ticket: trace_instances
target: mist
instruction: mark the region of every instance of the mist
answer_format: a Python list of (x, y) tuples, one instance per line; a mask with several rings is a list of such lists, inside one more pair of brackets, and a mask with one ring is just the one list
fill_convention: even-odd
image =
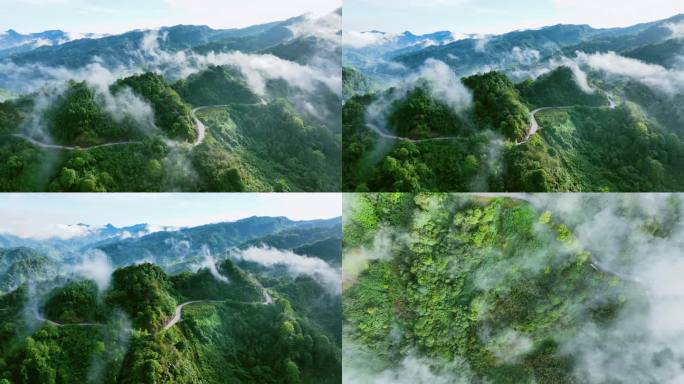
[[(538, 214), (548, 212), (553, 223), (564, 223), (573, 234), (569, 242), (552, 242), (538, 250), (519, 249), (515, 258), (505, 258), (500, 249), (491, 249), (491, 258), (502, 261), (476, 271), (475, 280), (480, 291), (510, 294), (507, 290), (523, 281), (544, 278), (548, 268), (564, 268), (574, 265), (578, 254), (587, 251), (588, 263), (594, 267), (586, 271), (609, 282), (610, 290), (593, 290), (590, 297), (567, 296), (568, 317), (561, 330), (547, 334), (559, 345), (558, 356), (570, 358), (574, 363), (573, 375), (578, 382), (601, 383), (613, 382), (680, 383), (684, 378), (684, 311), (680, 310), (684, 297), (684, 257), (684, 195), (678, 194), (476, 194), (488, 198), (504, 196), (533, 205)], [(372, 383), (399, 382), (405, 377), (411, 378), (408, 382), (439, 382), (441, 375), (431, 376), (434, 372), (440, 372), (451, 363), (414, 355), (409, 351), (389, 367), (369, 358), (359, 357), (362, 352), (352, 338), (345, 338), (345, 370), (350, 367), (348, 382)], [(501, 365), (521, 363), (537, 346), (539, 334), (528, 334), (518, 326), (503, 322), (484, 308), (478, 326), (478, 336), (483, 344)], [(615, 302), (622, 303), (611, 321), (595, 320), (591, 314), (597, 303)], [(535, 231), (541, 239), (557, 236), (547, 225), (536, 224)], [(384, 260), (396, 253), (379, 246), (376, 254), (365, 258), (372, 260)], [(382, 229), (366, 251), (373, 252), (376, 242), (384, 245), (387, 229)], [(345, 250), (345, 262), (361, 253), (357, 249)], [(565, 281), (559, 280), (553, 283), (561, 286)], [(355, 209), (347, 204), (345, 209)], [(459, 382), (452, 378), (448, 382)]]
[(100, 250), (92, 249), (82, 256), (80, 263), (74, 266), (74, 273), (87, 279), (95, 281), (100, 292), (104, 291), (108, 288), (113, 270), (113, 267), (111, 261), (107, 255)]
[(341, 272), (320, 258), (300, 255), (288, 250), (281, 250), (265, 246), (260, 247), (251, 247), (244, 250), (236, 251), (232, 252), (230, 257), (236, 260), (256, 263), (267, 268), (280, 267), (284, 267), (291, 276), (296, 277), (302, 275), (311, 277), (330, 292), (337, 295), (341, 294)]
[(220, 274), (216, 265), (216, 261), (213, 257), (207, 245), (202, 245), (201, 251), (203, 258), (202, 262), (197, 266), (197, 269), (201, 268), (205, 268), (209, 270), (212, 276), (218, 281), (224, 283), (230, 283), (230, 279)]
[(593, 70), (599, 71), (607, 76), (622, 77), (631, 79), (639, 82), (649, 87), (663, 92), (670, 95), (681, 93), (684, 89), (684, 71), (678, 70), (671, 70), (656, 64), (648, 64), (635, 59), (625, 57), (613, 52), (589, 54), (581, 52), (577, 52), (577, 62), (587, 66)]
[[(607, 325), (593, 322), (590, 318), (578, 325), (578, 333), (573, 337), (558, 337), (562, 353), (576, 358), (575, 374), (580, 380), (588, 382), (642, 382), (679, 383), (684, 377), (684, 367), (679, 363), (684, 357), (684, 312), (680, 309), (684, 298), (684, 283), (681, 278), (684, 273), (684, 260), (681, 255), (684, 247), (683, 195), (640, 194), (636, 195), (601, 194), (539, 194), (530, 196), (530, 201), (540, 210), (548, 210), (572, 229), (574, 240), (570, 247), (576, 250), (588, 250), (602, 269), (621, 279), (624, 285), (620, 291), (627, 304), (618, 314), (617, 319)], [(666, 228), (667, 235), (654, 234), (648, 229), (655, 223)], [(580, 306), (577, 311), (587, 310)]]

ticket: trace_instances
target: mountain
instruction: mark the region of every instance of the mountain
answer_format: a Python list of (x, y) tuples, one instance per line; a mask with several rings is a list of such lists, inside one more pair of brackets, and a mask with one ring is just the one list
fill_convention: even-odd
[(154, 260), (156, 264), (167, 265), (181, 264), (201, 256), (204, 246), (213, 254), (221, 254), (230, 249), (238, 247), (257, 246), (264, 244), (283, 249), (295, 248), (314, 240), (323, 238), (340, 231), (340, 219), (308, 221), (293, 221), (283, 217), (252, 217), (233, 222), (213, 224), (190, 228), (185, 228), (175, 231), (159, 232), (137, 238), (130, 238), (90, 245), (107, 253), (114, 265), (126, 265), (147, 260)]
[(321, 20), (305, 16), (239, 29), (213, 29), (206, 26), (179, 25), (152, 30), (139, 30), (98, 38), (86, 38), (39, 48), (0, 59), (0, 108), (0, 162), (0, 191), (120, 192), (189, 191), (335, 191), (340, 189), (341, 111), (339, 80), (339, 28), (334, 25), (342, 17), (337, 11)]
[(85, 38), (93, 38), (97, 36), (93, 34), (72, 34), (58, 30), (53, 30), (36, 33), (22, 34), (11, 29), (0, 33), (0, 59), (9, 56), (21, 54), (41, 47), (50, 46), (55, 46), (67, 43), (74, 40)]
[[(197, 25), (180, 25), (159, 28), (158, 30), (137, 30), (115, 35), (93, 38), (88, 35), (83, 39), (68, 41), (58, 45), (42, 46), (29, 52), (18, 52), (10, 56), (13, 63), (20, 65), (32, 63), (53, 66), (64, 66), (70, 68), (82, 67), (90, 63), (95, 55), (111, 63), (127, 64), (131, 61), (144, 65), (145, 61), (137, 52), (145, 35), (155, 38), (151, 42), (157, 41), (160, 49), (174, 52), (189, 49), (195, 49), (199, 52), (224, 51), (232, 49), (252, 51), (263, 49), (292, 37), (292, 33), (287, 27), (303, 20), (301, 16), (287, 20), (274, 22), (238, 29), (213, 29), (207, 26)], [(34, 39), (50, 36), (66, 36), (62, 31), (52, 31), (34, 35)], [(231, 47), (226, 41), (236, 42)]]
[[(287, 383), (337, 383), (341, 381), (341, 299), (338, 288), (341, 264), (341, 218), (321, 220), (293, 221), (283, 217), (252, 217), (238, 221), (150, 233), (151, 226), (143, 224), (120, 229), (109, 225), (100, 228), (79, 224), (86, 235), (61, 241), (73, 248), (81, 246), (81, 251), (63, 253), (54, 248), (49, 258), (30, 248), (0, 250), (0, 281), (8, 281), (3, 268), (12, 271), (27, 260), (48, 260), (56, 269), (48, 276), (40, 268), (22, 268), (22, 280), (7, 289), (0, 289), (0, 382), (24, 382), (169, 383), (195, 381), (210, 383), (240, 382)], [(238, 256), (247, 252), (255, 267), (241, 268)], [(92, 250), (107, 250), (111, 267)], [(32, 241), (49, 247), (55, 239)]]
[[(406, 53), (392, 55), (379, 47), (375, 53), (386, 57), (372, 66), (354, 66), (353, 60), (346, 61), (343, 76), (344, 103), (343, 114), (343, 189), (347, 191), (515, 191), (538, 192), (616, 191), (627, 192), (679, 190), (684, 140), (682, 99), (684, 95), (680, 75), (682, 48), (674, 26), (684, 22), (684, 15), (676, 15), (667, 19), (621, 28), (596, 29), (586, 25), (555, 25), (533, 30), (520, 30), (499, 35), (468, 37)], [(354, 56), (359, 49), (345, 46)], [(370, 44), (363, 49), (374, 50)]]
[(561, 24), (533, 30), (520, 30), (498, 35), (465, 35), (454, 37), (449, 33), (441, 32), (419, 36), (407, 32), (397, 37), (379, 31), (365, 32), (360, 34), (368, 44), (359, 47), (349, 43), (345, 44), (343, 57), (344, 65), (353, 67), (370, 76), (378, 78), (405, 73), (392, 62), (413, 69), (420, 67), (428, 58), (436, 59), (444, 62), (458, 72), (465, 74), (471, 74), (486, 66), (510, 70), (527, 65), (515, 56), (515, 50), (524, 53), (528, 50), (543, 59), (561, 54), (572, 55), (577, 51), (589, 53), (609, 50), (619, 52), (626, 51), (648, 45), (662, 43), (671, 38), (672, 33), (667, 25), (676, 24), (684, 20), (684, 15), (676, 15), (667, 19), (621, 28), (608, 28), (598, 29), (585, 25), (567, 25)]
[(419, 51), (427, 47), (449, 44), (457, 38), (450, 32), (445, 31), (422, 35), (416, 35), (408, 31), (400, 34), (393, 34), (380, 31), (367, 31), (358, 33), (352, 32), (345, 32), (343, 39), (342, 61), (345, 66), (354, 68), (364, 73), (382, 77), (384, 72), (391, 73), (397, 72), (392, 65), (386, 64), (399, 56)]
[[(0, 348), (0, 353), (7, 362), (0, 370), (0, 378), (15, 381), (22, 377), (40, 381), (47, 377), (66, 382), (96, 377), (102, 383), (132, 383), (175, 382), (199, 378), (208, 383), (239, 382), (276, 382), (285, 377), (290, 383), (333, 383), (341, 379), (339, 343), (327, 337), (321, 327), (296, 311), (284, 296), (276, 295), (273, 302), (262, 302), (263, 289), (257, 281), (226, 261), (219, 270), (230, 278), (230, 282), (218, 282), (206, 269), (194, 274), (168, 276), (157, 265), (145, 264), (118, 269), (113, 274), (111, 288), (99, 297), (93, 283), (87, 281), (71, 282), (51, 292), (43, 310), (53, 323), (40, 326), (42, 330), (29, 337), (18, 337), (13, 340), (15, 348)], [(166, 328), (178, 305), (196, 298), (201, 301), (187, 305), (182, 311), (183, 321)], [(3, 318), (3, 326), (25, 327), (17, 310), (13, 319)], [(43, 357), (43, 364), (35, 366), (28, 361)], [(212, 291), (206, 287), (221, 284), (220, 289)], [(2, 301), (12, 296), (1, 296)], [(48, 332), (53, 339), (45, 337)], [(28, 360), (17, 357), (27, 356)]]
[(20, 248), (0, 249), (0, 293), (9, 292), (26, 283), (33, 284), (52, 279), (59, 275), (60, 271), (59, 264), (44, 254), (29, 248), (21, 247)]

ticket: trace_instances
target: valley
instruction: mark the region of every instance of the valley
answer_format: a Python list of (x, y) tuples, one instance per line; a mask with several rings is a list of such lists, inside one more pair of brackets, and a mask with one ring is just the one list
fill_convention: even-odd
[(350, 191), (592, 192), (606, 191), (619, 192), (674, 191), (681, 190), (681, 171), (684, 142), (682, 112), (679, 102), (682, 96), (681, 37), (676, 32), (684, 16), (676, 15), (665, 19), (621, 28), (593, 28), (587, 25), (564, 24), (492, 35), (460, 35), (444, 32), (422, 35), (348, 31), (343, 50), (343, 85), (345, 102), (343, 112), (343, 190)]
[(252, 217), (236, 221), (184, 228), (163, 228), (150, 232), (146, 224), (120, 228), (112, 226), (92, 227), (78, 224), (88, 232), (68, 239), (53, 238), (40, 240), (0, 234), (0, 382), (168, 383), (198, 380), (208, 383), (242, 382), (337, 383), (341, 381), (341, 330), (339, 282), (341, 259), (341, 219), (294, 221), (281, 217)]
[[(205, 26), (182, 25), (103, 36), (88, 35), (76, 40), (56, 39), (51, 44), (34, 48), (28, 43), (20, 50), (0, 51), (0, 90), (9, 95), (0, 102), (0, 159), (5, 165), (0, 168), (0, 191), (100, 192), (133, 191), (335, 191), (340, 189), (341, 127), (335, 116), (339, 116), (341, 89), (338, 60), (333, 57), (341, 49), (332, 34), (339, 29), (340, 12), (336, 11), (318, 19), (305, 16), (239, 29), (216, 30)], [(15, 34), (0, 35), (0, 48), (4, 39), (33, 41), (34, 37)], [(285, 141), (274, 141), (281, 134), (298, 142), (295, 149)]]

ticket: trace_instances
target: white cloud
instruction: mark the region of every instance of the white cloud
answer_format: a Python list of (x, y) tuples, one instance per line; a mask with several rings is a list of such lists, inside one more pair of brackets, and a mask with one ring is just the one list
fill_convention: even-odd
[(679, 39), (684, 38), (684, 21), (682, 21), (678, 23), (666, 23), (664, 26), (669, 29), (672, 33), (672, 38), (677, 38)]
[(109, 285), (113, 269), (110, 259), (105, 253), (100, 250), (91, 250), (83, 256), (79, 264), (74, 267), (74, 273), (95, 281), (100, 291), (104, 291)]
[(318, 17), (307, 16), (304, 21), (295, 24), (288, 27), (291, 30), (295, 37), (311, 36), (332, 41), (339, 44), (340, 32), (342, 27), (341, 22), (341, 14), (337, 12), (334, 12)]
[(341, 290), (341, 272), (333, 267), (323, 260), (319, 258), (299, 255), (292, 252), (268, 247), (250, 247), (250, 248), (232, 253), (230, 257), (240, 260), (256, 263), (269, 268), (278, 266), (282, 266), (286, 268), (288, 272), (295, 276), (304, 275), (309, 276), (316, 280), (320, 284), (334, 294), (339, 294)]
[(343, 36), (343, 44), (356, 49), (385, 44), (396, 40), (397, 36), (396, 34), (388, 34), (380, 32), (371, 31), (367, 32), (348, 31), (344, 31)]
[(210, 272), (213, 277), (218, 281), (225, 283), (230, 283), (230, 280), (226, 277), (220, 274), (216, 265), (216, 261), (211, 254), (209, 249), (206, 245), (202, 245), (201, 249), (203, 260), (197, 265), (193, 269), (207, 268)]
[(652, 88), (657, 89), (669, 94), (679, 93), (684, 91), (684, 71), (678, 70), (670, 70), (662, 66), (654, 64), (648, 64), (635, 59), (624, 57), (613, 52), (590, 54), (578, 52), (576, 60), (581, 64), (609, 75), (627, 77), (642, 83)]
[(541, 56), (538, 50), (526, 48), (522, 49), (517, 46), (512, 49), (511, 54), (511, 58), (515, 61), (527, 65), (538, 62)]

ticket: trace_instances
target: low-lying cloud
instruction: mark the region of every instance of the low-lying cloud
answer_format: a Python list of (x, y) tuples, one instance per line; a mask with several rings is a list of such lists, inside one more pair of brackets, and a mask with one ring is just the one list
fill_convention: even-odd
[(225, 276), (221, 275), (216, 265), (216, 261), (211, 254), (209, 248), (205, 245), (201, 246), (201, 251), (203, 259), (201, 263), (198, 265), (198, 269), (201, 268), (207, 268), (210, 272), (213, 277), (218, 281), (225, 283), (230, 283), (230, 279)]
[(261, 247), (251, 247), (244, 250), (236, 251), (231, 254), (232, 259), (256, 263), (268, 268), (277, 267), (283, 267), (293, 276), (305, 275), (313, 278), (330, 292), (335, 294), (339, 294), (341, 290), (341, 272), (320, 258), (307, 256), (298, 255), (291, 251), (281, 250), (265, 246)]
[(670, 94), (681, 93), (684, 89), (684, 71), (678, 70), (671, 70), (659, 65), (645, 63), (636, 59), (628, 58), (620, 55), (614, 52), (587, 54), (583, 52), (578, 52), (576, 60), (580, 64), (585, 65), (594, 70), (599, 71), (609, 76), (625, 77), (639, 82), (651, 88)]
[(111, 261), (107, 255), (100, 250), (91, 250), (82, 256), (79, 264), (74, 267), (74, 271), (76, 274), (88, 279), (95, 281), (101, 293), (108, 288), (113, 270), (113, 267)]

